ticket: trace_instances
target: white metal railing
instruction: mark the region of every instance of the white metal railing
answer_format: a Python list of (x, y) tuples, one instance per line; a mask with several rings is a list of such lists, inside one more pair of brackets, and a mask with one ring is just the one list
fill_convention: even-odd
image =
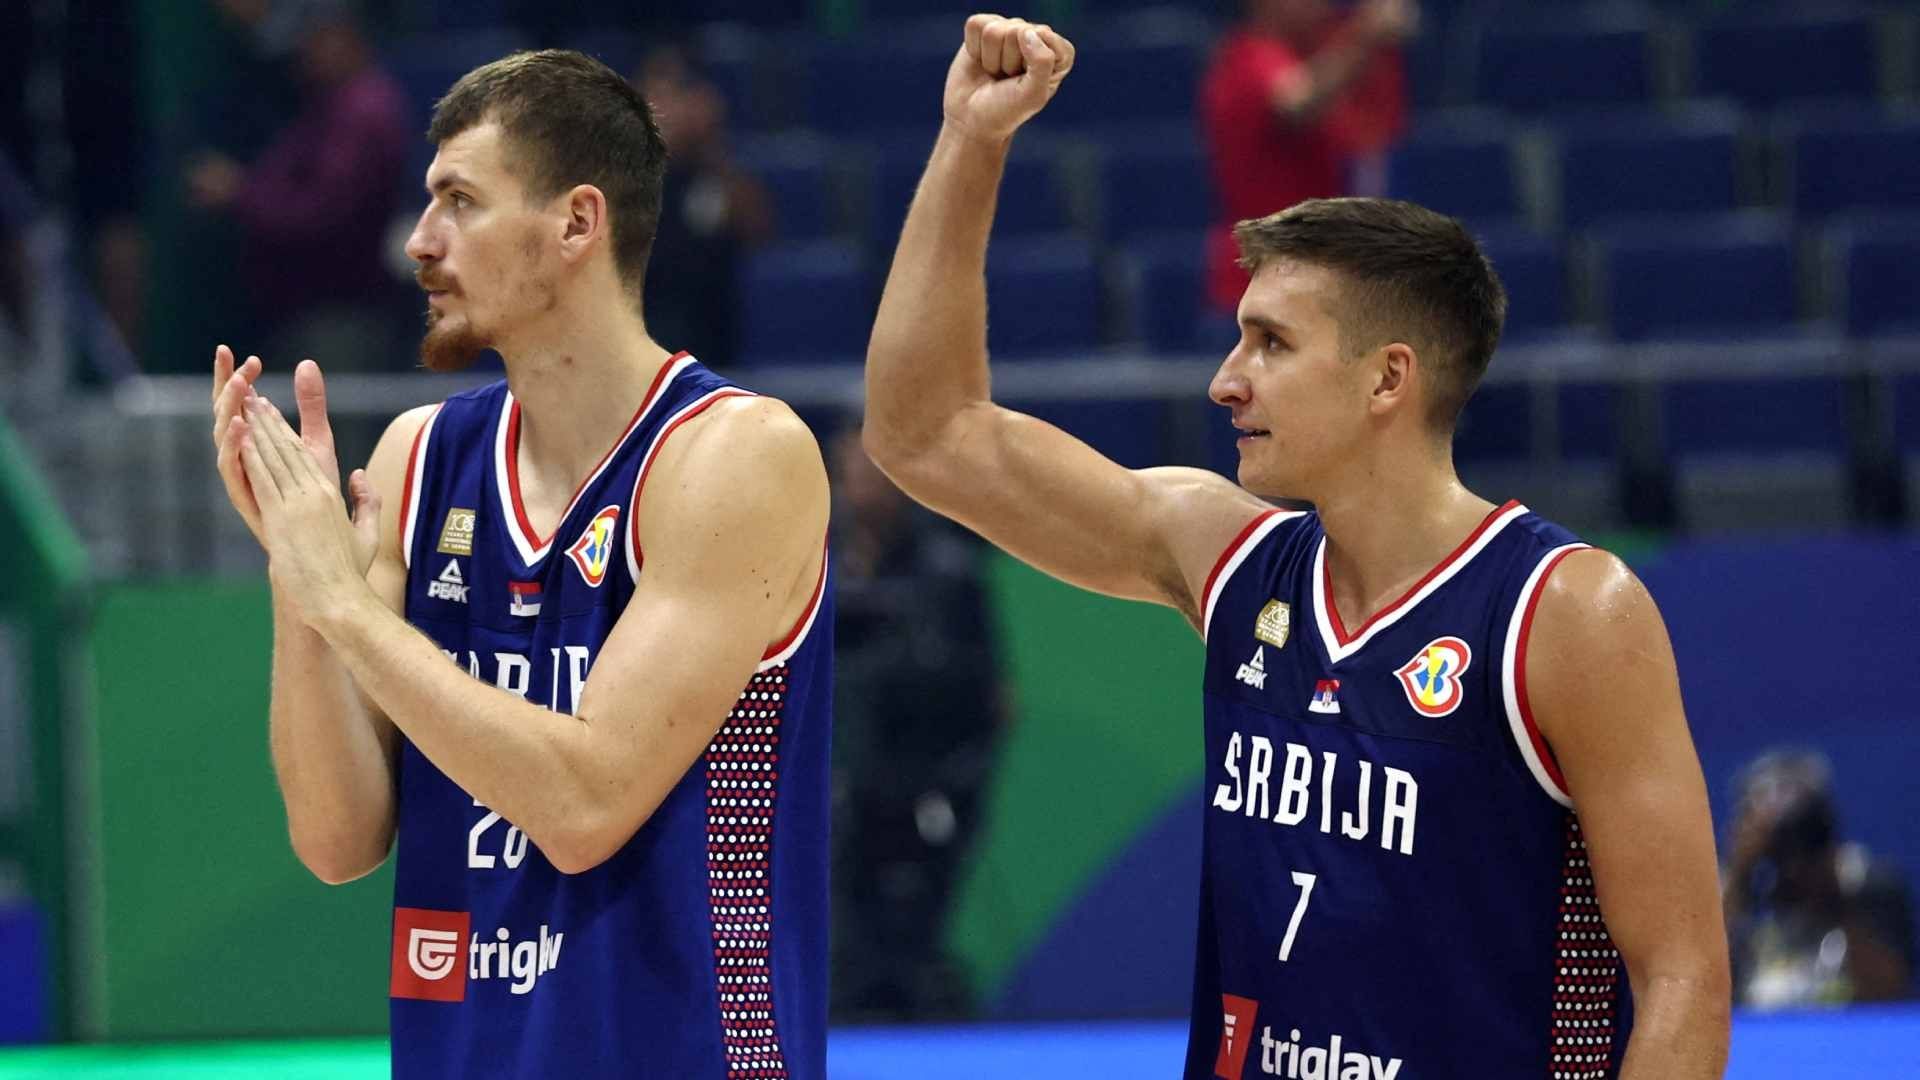
[[(255, 574), (262, 565), (256, 546), (228, 507), (213, 466), (207, 375), (131, 376), (95, 398), (67, 402), (57, 425), (35, 424), (56, 488), (90, 546), (96, 571), (105, 574)], [(1577, 342), (1504, 349), (1487, 376), (1488, 387), (1525, 388), (1529, 435), (1524, 453), (1498, 464), (1525, 489), (1552, 492), (1571, 471), (1561, 434), (1561, 388), (1578, 385), (1612, 387), (1623, 402), (1643, 401), (1669, 383), (1711, 378), (1766, 381), (1826, 373), (1882, 382), (1920, 372), (1920, 339), (1860, 347), (1831, 339), (1781, 343), (1625, 346)], [(1162, 402), (1160, 441), (1172, 463), (1206, 464), (1225, 420), (1205, 396), (1217, 357), (1156, 358), (1131, 349), (1114, 349), (1081, 359), (997, 363), (993, 382), (996, 398), (1014, 404), (1068, 406), (1093, 402)], [(329, 404), (345, 465), (362, 463), (392, 415), (482, 384), (494, 376), (471, 374), (439, 376), (422, 373), (336, 376), (328, 380)], [(743, 384), (782, 398), (816, 420), (851, 416), (861, 402), (862, 372), (857, 362), (807, 367), (777, 367), (738, 373)], [(1657, 469), (1662, 454), (1657, 408), (1628, 406), (1615, 419), (1620, 462)], [(263, 376), (262, 390), (279, 403), (292, 403), (290, 375)], [(1881, 417), (1886, 422), (1918, 423), (1920, 418)]]

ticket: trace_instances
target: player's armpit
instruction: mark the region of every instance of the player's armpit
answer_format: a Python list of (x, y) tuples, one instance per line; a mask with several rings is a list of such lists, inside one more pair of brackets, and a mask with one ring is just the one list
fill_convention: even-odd
[(1685, 719), (1671, 645), (1661, 617), (1646, 589), (1615, 556), (1584, 549), (1566, 557), (1543, 589), (1527, 648), (1525, 677), (1530, 710), (1558, 763), (1581, 823), (1603, 916), (1628, 968), (1636, 999), (1636, 1021), (1622, 1078), (1720, 1076), (1727, 1048), (1730, 985), (1714, 845), (1705, 785)]
[(765, 398), (744, 396), (725, 400), (676, 431), (659, 453), (630, 512), (638, 516), (641, 571), (633, 597), (605, 641), (582, 691), (576, 715), (590, 728), (594, 754), (576, 764), (587, 820), (570, 824), (564, 843), (544, 838), (541, 848), (556, 865), (572, 872), (592, 867), (619, 849), (650, 816), (709, 744), (771, 644), (784, 637), (818, 596), (829, 505), (825, 468), (812, 435), (784, 404)]
[(1043, 421), (988, 402), (978, 402), (957, 412), (937, 435), (915, 447), (902, 446), (869, 426), (864, 443), (875, 462), (910, 496), (939, 513), (955, 519), (1028, 564), (1070, 584), (1112, 596), (1158, 603), (1178, 609), (1198, 628), (1201, 589), (1217, 557), (1253, 516), (1271, 507), (1216, 473), (1186, 468), (1125, 469), (1070, 434)]

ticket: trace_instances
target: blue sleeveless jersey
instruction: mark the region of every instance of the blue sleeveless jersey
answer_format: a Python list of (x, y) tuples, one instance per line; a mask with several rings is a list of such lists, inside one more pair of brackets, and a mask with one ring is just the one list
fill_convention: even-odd
[[(812, 1078), (824, 1076), (826, 1023), (831, 604), (824, 561), (811, 607), (784, 640), (773, 645), (708, 748), (639, 831), (607, 862), (578, 875), (561, 875), (513, 824), (475, 801), (404, 738), (401, 745), (391, 991), (392, 1075), (400, 1080), (453, 1077)], [(684, 355), (668, 362), (624, 435), (583, 485), (552, 537), (535, 537), (521, 507), (515, 470), (520, 413), (504, 382), (449, 398), (422, 428), (409, 461), (401, 529), (408, 564), (405, 616), (475, 677), (558, 712), (573, 712), (602, 644), (629, 601), (644, 563), (633, 513), (655, 456), (674, 429), (724, 396), (746, 394)]]
[(1205, 588), (1205, 825), (1199, 935), (1186, 1077), (1309, 1080), (1600, 1080), (1614, 1075), (1628, 1024), (1625, 974), (1601, 920), (1577, 819), (1553, 761), (1531, 720), (1523, 677), (1527, 636), (1540, 587), (1561, 556), (1582, 546), (1567, 532), (1511, 502), (1489, 516), (1469, 539), (1400, 601), (1350, 632), (1331, 601), (1323, 530), (1316, 514), (1275, 511), (1257, 518), (1222, 556)]

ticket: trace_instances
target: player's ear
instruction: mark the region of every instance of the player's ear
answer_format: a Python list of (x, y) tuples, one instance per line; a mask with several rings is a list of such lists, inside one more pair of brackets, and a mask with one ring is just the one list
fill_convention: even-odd
[(610, 236), (611, 228), (606, 197), (600, 189), (592, 185), (578, 185), (564, 194), (564, 214), (561, 247), (563, 256), (571, 260), (584, 257), (595, 245)]
[(1370, 411), (1377, 415), (1384, 415), (1396, 409), (1406, 407), (1412, 396), (1415, 377), (1420, 365), (1418, 355), (1412, 347), (1404, 343), (1394, 342), (1381, 347), (1368, 358), (1372, 383), (1370, 394)]

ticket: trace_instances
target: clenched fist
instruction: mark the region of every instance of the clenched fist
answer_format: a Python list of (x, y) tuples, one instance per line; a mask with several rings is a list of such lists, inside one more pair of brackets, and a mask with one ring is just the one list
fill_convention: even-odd
[(950, 67), (942, 103), (947, 123), (973, 137), (997, 141), (1008, 139), (1018, 127), (1044, 108), (1068, 73), (1074, 61), (1074, 45), (1047, 26), (992, 14), (975, 14), (966, 21), (963, 44)]

